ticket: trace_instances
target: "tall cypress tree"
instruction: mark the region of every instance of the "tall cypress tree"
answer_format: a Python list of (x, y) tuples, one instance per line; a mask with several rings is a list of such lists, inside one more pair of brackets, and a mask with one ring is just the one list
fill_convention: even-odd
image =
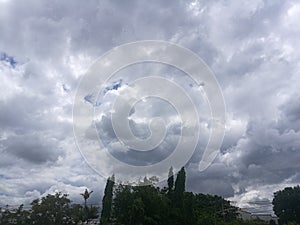
[(185, 190), (185, 184), (186, 176), (184, 167), (182, 167), (180, 171), (178, 173), (176, 178), (175, 185), (174, 194), (175, 206), (180, 207), (182, 207), (183, 201), (183, 197)]
[(168, 178), (167, 183), (168, 181), (168, 191), (169, 193), (173, 190), (174, 186), (174, 180), (173, 167), (171, 166), (169, 170)]
[(106, 225), (110, 224), (111, 213), (112, 207), (113, 189), (115, 181), (115, 178), (113, 174), (112, 177), (108, 178), (107, 181), (106, 185), (102, 202), (102, 208), (100, 222), (101, 225)]
[(186, 175), (184, 167), (183, 166), (179, 172), (178, 172), (175, 183), (175, 193), (181, 193), (185, 192), (185, 185)]

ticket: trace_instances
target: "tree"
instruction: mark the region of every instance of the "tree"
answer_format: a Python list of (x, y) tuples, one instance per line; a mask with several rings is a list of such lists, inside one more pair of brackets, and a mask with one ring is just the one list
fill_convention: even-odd
[[(114, 194), (112, 215), (113, 219), (116, 223), (114, 224), (119, 224), (130, 225), (129, 221), (128, 221), (130, 217), (129, 211), (130, 211), (134, 196), (133, 195), (131, 186), (122, 184), (118, 184), (114, 189)], [(101, 219), (102, 221), (102, 216)]]
[(79, 204), (73, 204), (71, 208), (70, 209), (71, 216), (76, 225), (78, 222), (82, 221), (86, 221), (89, 219), (96, 219), (98, 216), (98, 208), (93, 206), (87, 207), (85, 207)]
[(93, 191), (91, 191), (89, 192), (86, 188), (85, 191), (86, 192), (79, 194), (83, 196), (84, 200), (85, 209), (86, 207), (87, 209), (87, 200), (90, 196), (92, 192), (93, 194)]
[(185, 184), (186, 176), (184, 167), (183, 166), (179, 172), (178, 172), (175, 183), (175, 193), (179, 194), (180, 193), (184, 193), (185, 191)]
[(174, 196), (174, 203), (176, 207), (182, 208), (184, 192), (185, 192), (185, 184), (186, 176), (184, 167), (183, 166), (179, 172), (178, 172), (175, 183)]
[(102, 202), (102, 209), (101, 213), (100, 224), (107, 225), (105, 224), (110, 224), (111, 211), (112, 207), (113, 189), (115, 181), (115, 178), (113, 174), (112, 177), (108, 178), (107, 181)]
[(273, 209), (275, 213), (279, 218), (281, 223), (283, 224), (288, 222), (292, 222), (300, 223), (300, 186), (295, 186), (297, 187), (288, 187), (283, 190), (278, 191), (274, 193), (274, 198), (272, 202), (273, 206)]
[(65, 194), (57, 193), (53, 195), (48, 194), (45, 198), (44, 196), (41, 200), (37, 199), (35, 200), (30, 204), (32, 205), (31, 220), (32, 224), (36, 224), (51, 225), (55, 224), (66, 225), (74, 224), (70, 214), (70, 207), (69, 209), (70, 200), (66, 197), (69, 195)]
[(90, 214), (90, 210), (91, 210), (92, 210), (92, 206), (91, 209), (88, 208), (87, 205), (87, 200), (90, 196), (92, 192), (93, 194), (93, 191), (88, 191), (88, 189), (85, 189), (85, 191), (86, 192), (79, 194), (83, 196), (84, 200), (84, 215), (83, 219), (85, 222), (88, 218), (89, 220), (90, 215), (88, 214)]
[[(18, 222), (17, 219), (19, 215), (19, 209), (21, 209), (22, 211), (23, 205), (20, 205), (17, 211), (17, 213), (15, 213), (10, 210), (8, 205), (7, 204), (5, 208), (0, 208), (0, 223), (1, 225), (4, 224), (2, 225), (14, 224)], [(21, 222), (20, 224), (22, 224)]]
[[(256, 220), (250, 221), (243, 221), (236, 218), (237, 208), (230, 205), (230, 202), (219, 196), (206, 195), (201, 193), (197, 194), (185, 191), (185, 185), (186, 175), (183, 167), (177, 175), (171, 198), (168, 191), (168, 187), (172, 188), (171, 181), (168, 186), (161, 189), (154, 184), (157, 179), (145, 177), (143, 181), (134, 184), (143, 184), (143, 186), (133, 186), (121, 184), (115, 185), (114, 176), (108, 179), (104, 190), (103, 203), (100, 222), (101, 225), (161, 225), (205, 225), (209, 224), (228, 225), (266, 225), (266, 221), (260, 221)], [(81, 221), (85, 221), (90, 218), (96, 218), (97, 208), (84, 206), (76, 204), (69, 207), (70, 201), (65, 194), (58, 193), (54, 195), (48, 195), (41, 199), (37, 199), (32, 202), (32, 210), (24, 211), (21, 205), (18, 210), (9, 210), (8, 206), (5, 210), (1, 210), (2, 214), (0, 220), (1, 225), (19, 224), (30, 225), (36, 224), (49, 225), (68, 225), (77, 224)], [(288, 222), (287, 225), (295, 225), (300, 223), (292, 222)], [(90, 194), (87, 190), (81, 195), (89, 197), (86, 193)]]
[(112, 218), (113, 224), (131, 225), (135, 224), (136, 225), (140, 224), (147, 225), (157, 225), (161, 224), (170, 225), (174, 223), (167, 223), (168, 219), (169, 207), (168, 202), (169, 200), (166, 195), (161, 193), (160, 189), (152, 185), (142, 186), (132, 186), (121, 184), (115, 186), (113, 203), (112, 212)]
[(28, 211), (24, 210), (23, 209), (24, 205), (22, 203), (18, 208), (14, 216), (16, 219), (16, 224), (21, 225), (28, 225), (30, 222), (30, 213)]
[(138, 198), (134, 199), (133, 203), (130, 209), (130, 216), (129, 220), (131, 224), (142, 225), (144, 221), (144, 215), (145, 211), (144, 208), (144, 204), (141, 198)]
[(171, 193), (174, 187), (174, 180), (173, 167), (170, 167), (168, 175), (168, 181), (167, 179), (168, 187), (168, 192)]
[(71, 216), (73, 219), (75, 223), (76, 224), (77, 224), (81, 221), (85, 221), (86, 219), (86, 211), (84, 207), (82, 205), (78, 204), (73, 204), (70, 210)]

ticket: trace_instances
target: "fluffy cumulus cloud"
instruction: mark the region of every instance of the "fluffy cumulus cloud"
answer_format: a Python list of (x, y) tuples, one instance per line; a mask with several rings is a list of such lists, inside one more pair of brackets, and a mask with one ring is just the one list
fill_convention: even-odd
[[(128, 115), (128, 121), (134, 135), (146, 140), (151, 134), (149, 120), (160, 116), (166, 126), (165, 139), (152, 151), (146, 154), (126, 148), (117, 137), (111, 121), (113, 102), (125, 91), (134, 96), (139, 91), (129, 84), (139, 77), (162, 74), (182, 87), (192, 98), (199, 111), (200, 139), (195, 152), (187, 164), (187, 190), (222, 195), (240, 206), (263, 212), (270, 211), (273, 192), (286, 186), (300, 183), (300, 94), (299, 90), (300, 48), (299, 40), (300, 4), (296, 1), (224, 1), (95, 1), (25, 1), (8, 0), (0, 2), (0, 153), (0, 205), (16, 205), (24, 202), (28, 205), (32, 199), (57, 191), (67, 192), (75, 202), (83, 202), (79, 194), (86, 188), (93, 189), (92, 203), (99, 205), (105, 180), (86, 163), (77, 148), (72, 129), (72, 106), (81, 77), (96, 59), (110, 49), (121, 44), (142, 40), (165, 40), (184, 46), (199, 55), (214, 72), (222, 90), (226, 105), (226, 133), (218, 156), (207, 170), (199, 172), (198, 165), (208, 140), (210, 130), (209, 105), (202, 88), (198, 86), (182, 72), (168, 66), (154, 63), (130, 66), (118, 72), (98, 94), (87, 91), (82, 101), (85, 107), (95, 107), (95, 117), (83, 137), (91, 148), (101, 139), (104, 146), (116, 159), (135, 165), (145, 165), (159, 162), (170, 155), (179, 141), (184, 126), (191, 127), (181, 120), (173, 106), (162, 100), (153, 98), (143, 99), (134, 106)], [(105, 155), (94, 157), (105, 171), (110, 172), (111, 166), (105, 160)]]

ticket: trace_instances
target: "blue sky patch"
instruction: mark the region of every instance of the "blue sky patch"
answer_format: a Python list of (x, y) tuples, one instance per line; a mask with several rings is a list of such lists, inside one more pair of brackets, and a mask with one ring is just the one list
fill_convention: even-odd
[(8, 55), (4, 52), (0, 52), (0, 61), (4, 61), (9, 63), (11, 67), (15, 68), (17, 64), (17, 62), (14, 58), (14, 57)]

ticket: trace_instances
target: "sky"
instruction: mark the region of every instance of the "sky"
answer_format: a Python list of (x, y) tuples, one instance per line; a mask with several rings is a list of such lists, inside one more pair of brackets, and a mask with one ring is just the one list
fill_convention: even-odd
[[(198, 165), (209, 136), (209, 105), (201, 87), (196, 86), (186, 74), (167, 65), (150, 63), (126, 67), (104, 84), (105, 88), (96, 95), (88, 92), (82, 101), (86, 107), (94, 107), (97, 137), (86, 129), (85, 138), (87, 144), (96, 143), (100, 137), (102, 143), (115, 158), (136, 165), (143, 165), (157, 162), (171, 153), (179, 140), (181, 123), (175, 110), (167, 102), (154, 98), (139, 102), (128, 119), (135, 135), (143, 138), (149, 136), (148, 118), (162, 117), (167, 126), (165, 139), (150, 156), (132, 156), (120, 143), (112, 127), (111, 119), (113, 102), (125, 89), (133, 95), (139, 91), (129, 84), (139, 77), (146, 77), (150, 74), (160, 75), (177, 83), (191, 96), (197, 107), (201, 127), (199, 142), (193, 155), (186, 164), (187, 180), (187, 190), (197, 192), (221, 195), (241, 207), (257, 212), (271, 212), (271, 203), (274, 191), (300, 184), (300, 74), (300, 1), (269, 1), (254, 0), (248, 1), (161, 1), (155, 0), (123, 1), (119, 0), (59, 1), (33, 0), (24, 1), (0, 0), (0, 206), (24, 204), (28, 206), (32, 200), (58, 191), (69, 194), (74, 203), (84, 203), (81, 194), (86, 188), (94, 191), (89, 203), (100, 204), (106, 180), (85, 160), (78, 148), (73, 131), (73, 105), (80, 82), (91, 65), (103, 54), (117, 46), (131, 42), (147, 40), (167, 41), (189, 49), (201, 58), (214, 73), (222, 91), (226, 108), (225, 136), (219, 154), (205, 171), (199, 172)], [(110, 171), (108, 162), (97, 153), (99, 157), (95, 157), (100, 169)]]

